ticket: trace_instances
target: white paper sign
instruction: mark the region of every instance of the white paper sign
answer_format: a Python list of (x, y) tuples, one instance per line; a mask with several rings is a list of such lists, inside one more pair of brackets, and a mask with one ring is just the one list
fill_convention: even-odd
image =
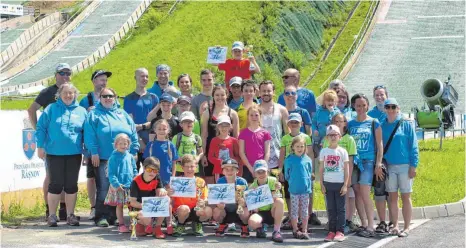
[(193, 198), (197, 197), (196, 194), (196, 187), (195, 178), (179, 177), (171, 177), (170, 183), (170, 187), (174, 190), (174, 195), (173, 193), (172, 197), (186, 197)]
[(170, 204), (170, 198), (166, 196), (164, 197), (142, 197), (142, 211), (143, 217), (166, 217), (170, 216), (169, 208)]
[(211, 204), (217, 204), (222, 203), (227, 204), (234, 203), (236, 202), (235, 195), (235, 184), (209, 184), (208, 187), (208, 203)]
[(226, 47), (210, 47), (209, 46), (208, 51), (207, 63), (214, 64), (222, 64), (226, 62), (227, 50), (229, 49)]
[(258, 187), (254, 189), (252, 189), (245, 191), (245, 199), (248, 210), (254, 210), (274, 203), (271, 191), (268, 185), (267, 184)]

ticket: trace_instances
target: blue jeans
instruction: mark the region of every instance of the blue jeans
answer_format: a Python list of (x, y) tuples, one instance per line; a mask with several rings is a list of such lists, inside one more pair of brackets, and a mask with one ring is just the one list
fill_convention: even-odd
[(346, 219), (345, 212), (345, 196), (341, 196), (340, 191), (343, 186), (343, 183), (332, 183), (323, 181), (326, 191), (325, 198), (327, 206), (327, 212), (329, 219), (329, 232), (336, 232), (338, 231), (343, 233)]
[(116, 218), (115, 219), (116, 213), (115, 214), (116, 208), (104, 204), (105, 199), (108, 193), (109, 187), (110, 185), (108, 177), (108, 160), (100, 160), (99, 167), (94, 167), (95, 178), (96, 186), (96, 190), (95, 221), (96, 223), (102, 219), (106, 219), (109, 222), (114, 222)]

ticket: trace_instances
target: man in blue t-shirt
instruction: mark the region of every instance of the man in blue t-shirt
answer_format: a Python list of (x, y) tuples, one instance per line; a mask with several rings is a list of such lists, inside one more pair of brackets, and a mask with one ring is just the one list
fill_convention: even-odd
[[(282, 77), (285, 85), (285, 87), (289, 85), (294, 85), (297, 89), (297, 102), (298, 106), (302, 108), (307, 110), (312, 118), (312, 117), (316, 111), (316, 102), (314, 93), (310, 90), (305, 88), (299, 88), (300, 75), (299, 71), (292, 68), (288, 68), (284, 73)], [(281, 94), (278, 99), (278, 103), (285, 106), (284, 94)]]
[(146, 145), (149, 141), (150, 124), (147, 120), (148, 113), (157, 106), (159, 102), (159, 98), (154, 94), (147, 91), (145, 87), (148, 84), (149, 78), (148, 70), (145, 68), (140, 68), (135, 71), (136, 88), (135, 91), (131, 93), (124, 98), (124, 109), (133, 119), (136, 125), (136, 129), (138, 133), (138, 137), (140, 146), (140, 150), (138, 153), (137, 169), (139, 170), (142, 163), (142, 154), (144, 150)]
[[(156, 67), (156, 73), (157, 79), (154, 83), (152, 87), (147, 90), (149, 92), (154, 94), (158, 97), (160, 98), (162, 94), (170, 88), (174, 89), (174, 82), (170, 80), (169, 81), (171, 70), (171, 69), (168, 65), (164, 64), (161, 64)], [(181, 96), (181, 93), (177, 94)]]

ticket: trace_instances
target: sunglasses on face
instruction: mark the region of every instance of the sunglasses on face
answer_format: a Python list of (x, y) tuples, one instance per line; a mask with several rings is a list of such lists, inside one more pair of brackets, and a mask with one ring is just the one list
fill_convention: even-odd
[(396, 105), (385, 105), (384, 108), (388, 110), (389, 109), (395, 110), (397, 107)]
[(57, 73), (61, 76), (71, 76), (71, 72), (70, 72), (61, 71)]
[(107, 94), (105, 95), (101, 95), (102, 98), (107, 99), (113, 99), (115, 96), (111, 94)]
[(387, 88), (383, 85), (378, 85), (374, 87), (373, 91), (380, 89), (385, 89)]
[(284, 92), (285, 96), (296, 96), (297, 92), (291, 91), (286, 91)]
[(282, 75), (282, 79), (286, 79), (285, 80), (289, 78), (295, 78), (295, 76), (284, 75), (283, 77)]
[(151, 168), (147, 167), (149, 168), (145, 168), (145, 172), (150, 173), (156, 173), (156, 175), (159, 171), (159, 170)]

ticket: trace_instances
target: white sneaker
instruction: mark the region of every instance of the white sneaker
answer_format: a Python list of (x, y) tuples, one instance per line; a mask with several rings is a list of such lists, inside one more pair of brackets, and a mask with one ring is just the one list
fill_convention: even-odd
[(236, 228), (236, 224), (234, 223), (230, 223), (229, 225), (228, 223), (227, 231), (232, 232), (236, 231), (237, 229)]
[(91, 208), (91, 212), (90, 212), (88, 220), (94, 220), (95, 218), (95, 208)]

